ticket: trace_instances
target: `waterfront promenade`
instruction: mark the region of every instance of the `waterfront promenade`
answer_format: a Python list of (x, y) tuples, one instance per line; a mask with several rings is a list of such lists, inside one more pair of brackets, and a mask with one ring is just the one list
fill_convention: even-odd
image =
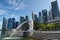
[(60, 31), (37, 31), (30, 37), (35, 38), (36, 38), (40, 40), (60, 40)]
[[(33, 33), (32, 31), (33, 35), (32, 33), (29, 37), (34, 38), (41, 40), (60, 40), (60, 31), (36, 31)], [(23, 36), (23, 32), (25, 31), (16, 31), (15, 36)], [(13, 32), (9, 31), (9, 33), (7, 30), (6, 34), (11, 34)]]

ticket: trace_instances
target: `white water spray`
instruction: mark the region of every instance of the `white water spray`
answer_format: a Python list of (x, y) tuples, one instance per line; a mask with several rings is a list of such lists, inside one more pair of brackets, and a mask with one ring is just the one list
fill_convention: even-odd
[(33, 29), (33, 20), (29, 20), (31, 21), (26, 21), (20, 24), (13, 32), (10, 36), (11, 38), (13, 36), (17, 29), (21, 28), (21, 26), (27, 22), (29, 23), (29, 30), (28, 31), (34, 30)]

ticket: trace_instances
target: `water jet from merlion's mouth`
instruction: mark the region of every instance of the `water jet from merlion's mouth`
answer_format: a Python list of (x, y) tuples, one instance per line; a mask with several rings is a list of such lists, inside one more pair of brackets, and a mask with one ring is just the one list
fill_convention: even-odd
[(33, 30), (33, 20), (28, 20), (30, 21), (26, 21), (20, 24), (13, 32), (10, 36), (10, 38), (13, 36), (17, 29), (21, 28), (21, 26), (27, 22), (28, 22), (29, 26), (29, 31), (28, 29), (29, 32)]

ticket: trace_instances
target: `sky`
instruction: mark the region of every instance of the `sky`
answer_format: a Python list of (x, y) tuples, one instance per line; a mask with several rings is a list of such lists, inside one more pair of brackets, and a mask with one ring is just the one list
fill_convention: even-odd
[[(0, 0), (0, 30), (2, 26), (2, 24), (3, 20), (2, 22), (4, 16), (5, 17), (8, 19), (8, 18), (12, 18), (12, 17), (16, 19), (16, 21), (19, 21), (20, 16), (24, 16), (28, 15), (31, 19), (32, 11), (38, 15), (39, 12), (41, 12), (41, 10), (46, 9), (49, 11), (51, 4), (52, 1), (55, 1), (53, 0)], [(58, 5), (60, 9), (60, 0), (56, 0), (58, 1)]]

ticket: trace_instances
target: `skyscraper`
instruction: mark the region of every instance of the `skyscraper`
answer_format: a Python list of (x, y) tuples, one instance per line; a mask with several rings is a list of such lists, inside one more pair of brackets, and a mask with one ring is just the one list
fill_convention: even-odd
[(8, 30), (12, 30), (13, 28), (13, 23), (11, 18), (8, 19), (8, 24), (7, 28)]
[(58, 0), (51, 2), (52, 12), (53, 19), (56, 19), (60, 17), (59, 9), (57, 1)]
[(43, 23), (44, 21), (43, 17), (41, 12), (39, 12), (38, 22)]
[(43, 16), (39, 16), (38, 18), (38, 22), (43, 23), (44, 23), (44, 17)]
[[(29, 25), (28, 22), (23, 25), (25, 26), (24, 30), (28, 30), (29, 29)], [(25, 17), (25, 21), (29, 21), (29, 16), (26, 15)]]
[(45, 9), (43, 10), (42, 11), (42, 15), (45, 21), (47, 21), (47, 10)]
[(15, 30), (19, 24), (19, 22), (15, 22), (15, 28), (14, 26)]
[(26, 14), (25, 19), (27, 22), (29, 19), (29, 18)]
[(20, 16), (20, 23), (24, 22), (25, 20), (23, 16)]
[(15, 27), (15, 18), (12, 18), (13, 30)]
[(1, 35), (3, 36), (5, 33), (7, 25), (7, 20), (4, 16), (3, 20), (2, 29)]
[(39, 12), (39, 16), (41, 16), (41, 12)]
[(52, 20), (53, 20), (52, 13), (50, 9), (48, 16), (50, 16), (48, 18), (49, 20), (47, 21)]
[(32, 14), (32, 19), (35, 21), (39, 20), (37, 19), (37, 15), (36, 14), (35, 15), (33, 11)]

